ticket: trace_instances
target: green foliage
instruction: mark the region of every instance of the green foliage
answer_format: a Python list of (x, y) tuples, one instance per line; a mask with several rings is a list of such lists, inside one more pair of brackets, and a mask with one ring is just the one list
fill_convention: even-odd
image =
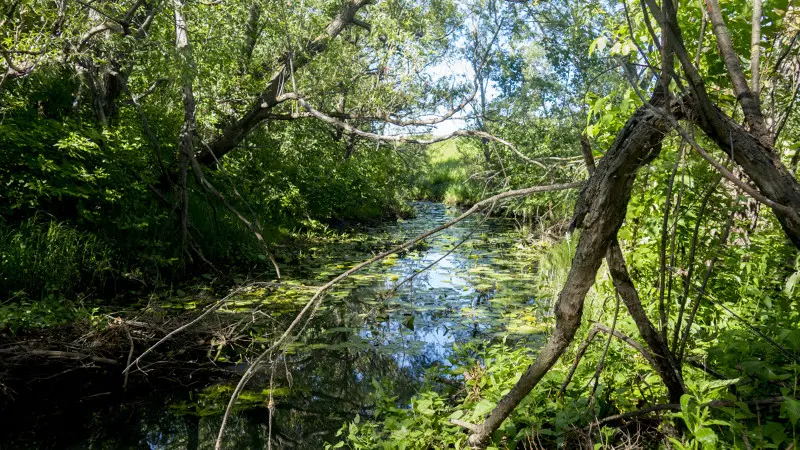
[[(214, 266), (260, 273), (269, 266), (262, 244), (232, 208), (260, 227), (269, 245), (330, 232), (330, 226), (405, 214), (404, 200), (419, 198), (466, 206), (496, 191), (586, 179), (582, 145), (600, 159), (631, 116), (658, 84), (650, 64), (661, 61), (659, 45), (644, 24), (648, 18), (637, 2), (617, 3), (450, 1), (380, 1), (359, 11), (360, 26), (348, 25), (334, 40), (323, 37), (342, 2), (311, 0), (269, 8), (250, 0), (187, 3), (184, 9), (193, 55), (192, 90), (198, 106), (190, 140), (199, 153), (222, 137), (241, 137), (217, 164), (200, 169), (221, 194), (215, 195), (189, 172), (177, 147), (186, 111), (173, 14), (148, 2), (57, 3), (32, 0), (2, 10), (0, 104), (0, 323), (13, 329), (59, 325), (86, 313), (72, 301), (115, 280), (177, 281)], [(740, 435), (762, 448), (796, 445), (800, 408), (797, 402), (800, 344), (800, 256), (786, 243), (779, 225), (734, 188), (718, 181), (717, 173), (672, 136), (666, 136), (659, 158), (639, 173), (619, 238), (647, 315), (680, 358), (690, 393), (681, 399), (681, 411), (667, 420), (685, 425), (687, 435), (669, 440), (674, 447), (697, 449), (737, 446)], [(518, 377), (533, 355), (523, 344), (460, 345), (447, 367), (431, 370), (428, 386), (405, 406), (392, 397), (387, 386), (375, 384), (375, 420), (358, 417), (344, 428), (334, 448), (463, 448), (466, 436), (450, 419), (480, 422)], [(570, 428), (585, 428), (596, 418), (666, 401), (665, 389), (641, 356), (622, 342), (590, 346), (563, 398), (555, 397), (571, 360), (560, 361), (493, 439), (493, 446), (512, 448), (534, 441), (568, 447), (574, 443)], [(458, 60), (470, 64), (477, 83), (475, 101), (465, 110), (467, 127), (500, 136), (514, 147), (491, 140), (453, 140), (428, 147), (379, 145), (306, 116), (299, 104), (286, 99), (269, 108), (260, 105), (270, 91), (302, 95), (313, 107), (347, 121), (347, 126), (375, 134), (395, 134), (380, 118), (407, 118), (435, 112), (472, 92), (473, 82), (433, 76), (431, 68)], [(770, 88), (771, 120), (787, 114), (788, 125), (775, 147), (777, 157), (797, 163), (798, 117), (790, 113), (797, 92), (775, 60), (796, 63), (796, 16), (785, 0), (767, 3), (763, 17), (764, 84)], [(737, 100), (710, 30), (700, 34), (702, 3), (680, 4), (677, 20), (714, 102), (739, 122)], [(516, 217), (525, 231), (563, 236), (577, 195), (573, 190), (507, 202), (500, 211)], [(578, 234), (538, 245), (536, 284), (543, 303), (554, 304), (571, 266)], [(618, 330), (635, 338), (639, 330), (623, 309), (617, 318), (615, 294), (607, 274), (602, 271), (587, 299), (579, 340), (588, 336), (592, 321), (615, 324)], [(751, 4), (733, 0), (722, 5), (735, 51), (745, 60), (750, 53)], [(780, 409), (763, 416), (746, 408), (748, 398), (784, 396)], [(133, 5), (142, 9), (104, 32), (94, 28), (109, 17), (123, 17)], [(604, 429), (596, 436), (612, 444), (623, 439), (619, 430)], [(691, 367), (706, 364), (724, 381), (709, 381), (706, 374)], [(697, 137), (722, 162), (726, 156), (708, 140)], [(733, 401), (737, 408), (710, 407), (709, 400)], [(245, 131), (232, 126), (243, 118), (257, 122)], [(453, 391), (436, 378), (464, 385)], [(263, 402), (263, 391), (248, 400)]]
[(469, 205), (481, 200), (481, 186), (472, 177), (481, 169), (479, 163), (482, 156), (479, 150), (473, 142), (465, 140), (451, 140), (429, 146), (425, 152), (421, 166), (417, 171), (414, 182), (414, 196), (419, 199), (444, 202), (449, 205)]
[[(0, 81), (0, 196), (4, 235), (27, 235), (26, 220), (43, 215), (81, 234), (87, 242), (94, 239), (116, 256), (113, 270), (91, 264), (90, 258), (67, 258), (55, 274), (81, 272), (69, 283), (53, 280), (40, 284), (41, 273), (54, 269), (31, 256), (14, 256), (3, 269), (3, 290), (22, 290), (33, 300), (55, 289), (72, 299), (81, 291), (101, 288), (110, 275), (146, 285), (164, 280), (177, 281), (200, 270), (207, 271), (205, 259), (217, 266), (267, 270), (263, 245), (226, 205), (197, 185), (190, 172), (188, 179), (190, 233), (197, 233), (197, 249), (204, 257), (189, 257), (178, 219), (177, 139), (183, 115), (179, 92), (172, 90), (178, 77), (173, 52), (163, 50), (175, 40), (172, 15), (157, 13), (146, 39), (109, 32), (93, 35), (92, 50), (82, 51), (80, 65), (101, 68), (101, 80), (77, 69), (73, 60), (46, 51), (30, 76)], [(290, 239), (294, 230), (328, 224), (366, 221), (406, 214), (410, 176), (395, 148), (375, 146), (334, 132), (328, 125), (310, 121), (273, 122), (252, 132), (246, 144), (222, 160), (221, 170), (206, 170), (206, 176), (249, 221), (262, 224), (267, 243)], [(232, 120), (235, 110), (219, 98), (255, 97), (263, 88), (265, 67), (269, 67), (286, 46), (298, 45), (319, 35), (340, 6), (329, 2), (260, 11), (259, 38), (250, 61), (243, 62), (240, 43), (252, 2), (232, 0), (217, 8), (186, 7), (192, 36), (206, 36), (194, 42), (197, 62), (198, 148)], [(336, 42), (295, 80), (306, 95), (328, 90), (349, 92), (348, 105), (363, 101), (358, 92), (369, 92), (370, 107), (391, 109), (410, 106), (418, 93), (408, 88), (400, 99), (389, 85), (400, 79), (409, 81), (404, 69), (393, 70), (386, 86), (355, 74), (375, 61), (370, 58), (379, 53), (384, 65), (395, 62), (399, 54), (396, 42), (426, 30), (418, 46), (404, 46), (403, 51), (417, 53), (420, 61), (435, 57), (434, 46), (440, 44), (456, 13), (451, 2), (439, 2), (424, 7), (417, 5), (412, 16), (398, 2), (372, 9), (371, 21), (376, 32), (369, 36), (371, 52), (349, 41), (363, 38), (356, 30), (348, 31), (345, 42)], [(11, 12), (8, 29), (18, 28), (16, 37), (0, 31), (2, 45), (34, 45), (35, 27), (26, 18), (57, 14), (45, 2), (33, 2)], [(90, 9), (69, 4), (69, 20), (64, 23), (64, 39), (84, 35), (93, 19)], [(140, 99), (141, 115), (128, 98), (145, 92), (156, 77), (162, 82), (154, 93)], [(129, 70), (127, 93), (105, 71)], [(107, 82), (107, 105), (95, 95), (94, 87)], [(133, 3), (105, 5), (121, 13)], [(294, 43), (284, 40), (288, 29), (299, 41)], [(342, 86), (341, 77), (353, 79), (355, 86)], [(98, 117), (99, 103), (105, 115), (105, 124)], [(374, 89), (360, 89), (360, 83)]]
[(719, 438), (713, 427), (731, 427), (730, 423), (725, 421), (712, 419), (711, 408), (704, 405), (719, 395), (722, 389), (739, 381), (738, 379), (709, 382), (700, 382), (698, 393), (683, 395), (680, 400), (681, 411), (673, 415), (683, 420), (690, 437), (684, 442), (675, 438), (670, 438), (672, 445), (682, 450), (714, 449), (719, 447)]
[(109, 244), (92, 234), (80, 231), (65, 223), (38, 216), (26, 220), (14, 226), (0, 222), (0, 291), (4, 297), (20, 295), (29, 296), (34, 300), (41, 296), (56, 294), (65, 295), (86, 287), (101, 283), (111, 276), (113, 255)]
[[(337, 435), (343, 439), (334, 444), (328, 444), (327, 448), (347, 448), (360, 449), (375, 448), (398, 449), (467, 448), (466, 440), (467, 436), (460, 427), (452, 423), (451, 419), (473, 422), (479, 422), (511, 387), (521, 374), (520, 370), (532, 361), (532, 356), (527, 349), (513, 349), (503, 344), (485, 347), (474, 344), (457, 347), (448, 367), (433, 369), (427, 375), (429, 387), (414, 397), (408, 405), (398, 405), (396, 397), (387, 396), (385, 387), (373, 380), (377, 420), (364, 420), (359, 418), (344, 426)], [(534, 416), (516, 414), (501, 430), (502, 437), (497, 439), (512, 449), (516, 442), (526, 442), (531, 430), (522, 425), (527, 421), (538, 421)], [(457, 380), (464, 383), (464, 389), (459, 392), (442, 391), (440, 379)], [(523, 427), (517, 432), (517, 425)]]
[(56, 295), (51, 294), (34, 301), (27, 299), (17, 299), (15, 303), (0, 305), (0, 330), (15, 333), (21, 330), (54, 327), (69, 324), (85, 318), (92, 321), (92, 315), (97, 312), (98, 308), (89, 309)]

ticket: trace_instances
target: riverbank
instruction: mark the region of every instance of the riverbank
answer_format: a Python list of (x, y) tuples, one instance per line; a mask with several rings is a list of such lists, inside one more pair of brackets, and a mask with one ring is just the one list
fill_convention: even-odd
[[(357, 415), (368, 416), (375, 406), (373, 396), (378, 388), (387, 396), (408, 399), (423, 384), (423, 374), (431, 367), (451, 364), (454, 347), (476, 339), (537, 340), (550, 325), (549, 305), (538, 304), (532, 281), (535, 268), (517, 243), (513, 220), (474, 217), (399, 255), (393, 256), (347, 280), (328, 294), (325, 303), (296, 342), (287, 348), (274, 372), (255, 379), (241, 396), (231, 432), (235, 443), (243, 429), (260, 429), (270, 397), (281, 413), (275, 417), (273, 437), (314, 446), (332, 438), (339, 427)], [(215, 303), (213, 297), (188, 295), (152, 302), (141, 316), (123, 314), (99, 316), (89, 332), (76, 325), (63, 328), (61, 339), (24, 335), (0, 349), (9, 393), (3, 411), (14, 411), (20, 433), (4, 437), (10, 443), (62, 445), (64, 436), (35, 436), (23, 424), (35, 422), (21, 417), (51, 417), (52, 423), (38, 422), (37, 428), (56, 425), (63, 414), (81, 416), (108, 409), (113, 403), (138, 418), (139, 440), (156, 434), (185, 443), (192, 425), (184, 419), (198, 417), (204, 443), (214, 430), (231, 390), (252, 355), (276, 337), (317, 286), (384, 246), (434, 227), (459, 213), (441, 204), (416, 203), (417, 214), (410, 219), (374, 227), (364, 234), (348, 237), (346, 246), (339, 238), (300, 251), (291, 264), (285, 264), (287, 274), (281, 283), (256, 286), (231, 298), (219, 312), (167, 341), (131, 372), (126, 386), (122, 371), (130, 357), (135, 357), (170, 331), (190, 321), (203, 308)], [(116, 443), (106, 427), (118, 425), (111, 416), (111, 424), (103, 420), (75, 431), (77, 443), (96, 432), (106, 435), (109, 444)], [(49, 396), (67, 401), (51, 413), (44, 399)], [(164, 403), (164, 392), (181, 399)], [(417, 273), (415, 277), (395, 291), (395, 285)], [(462, 383), (449, 375), (444, 383)], [(85, 374), (84, 382), (76, 383), (79, 373)], [(75, 396), (57, 395), (67, 389)], [(127, 438), (137, 434), (128, 428)], [(416, 273), (435, 262), (428, 271)], [(37, 367), (38, 374), (26, 368)]]

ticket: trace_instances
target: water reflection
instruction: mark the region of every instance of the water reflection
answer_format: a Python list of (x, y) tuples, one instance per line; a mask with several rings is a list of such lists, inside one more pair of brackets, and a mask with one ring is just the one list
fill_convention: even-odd
[[(446, 365), (454, 343), (505, 336), (523, 341), (536, 337), (548, 305), (537, 305), (531, 283), (533, 272), (529, 256), (517, 248), (512, 224), (500, 218), (489, 218), (467, 244), (453, 249), (478, 224), (479, 218), (471, 218), (429, 240), (423, 245), (376, 265), (330, 292), (325, 304), (305, 328), (300, 342), (294, 343), (282, 359), (250, 382), (228, 427), (225, 445), (230, 448), (265, 448), (270, 435), (276, 448), (318, 448), (356, 414), (369, 417), (376, 382), (403, 406), (420, 385), (425, 370), (435, 364)], [(212, 448), (223, 410), (236, 378), (229, 376), (201, 389), (171, 389), (168, 393), (158, 390), (136, 399), (74, 407), (69, 427), (48, 421), (46, 426), (60, 429), (47, 435), (28, 433), (25, 441), (33, 447), (74, 448)], [(311, 291), (308, 286), (318, 285), (364, 258), (365, 244), (360, 251), (320, 248), (300, 259), (289, 271), (294, 281), (244, 297), (235, 303), (231, 313), (260, 309), (274, 319), (260, 322), (252, 331), (267, 337), (281, 331), (282, 321), (290, 320)], [(416, 218), (369, 231), (369, 236), (388, 235), (398, 239), (410, 237), (448, 221), (459, 212), (434, 203), (416, 203)], [(397, 284), (440, 258), (436, 265), (388, 295)], [(233, 362), (241, 356), (229, 349), (223, 355)], [(60, 431), (70, 427), (72, 438), (66, 439)], [(270, 418), (267, 405), (274, 403), (274, 415)], [(241, 374), (245, 367), (233, 366)]]

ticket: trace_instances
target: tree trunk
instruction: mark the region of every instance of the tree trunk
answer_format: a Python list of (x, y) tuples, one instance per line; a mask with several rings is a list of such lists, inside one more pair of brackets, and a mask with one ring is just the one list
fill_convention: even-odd
[[(715, 105), (709, 97), (702, 77), (689, 58), (675, 12), (671, 9), (661, 20), (663, 33), (669, 34), (693, 95), (683, 97), (683, 106), (688, 106), (687, 111), (681, 111), (690, 115), (689, 119), (695, 121), (709, 138), (713, 140), (739, 164), (765, 197), (774, 202), (789, 208), (796, 213), (800, 213), (800, 185), (783, 164), (771, 145), (771, 136), (765, 136), (762, 127), (763, 119), (758, 98), (753, 96), (743, 78), (740, 62), (735, 59), (729, 37), (716, 0), (709, 0), (709, 15), (715, 30), (720, 51), (732, 80), (737, 96), (751, 128), (751, 132), (746, 131)], [(773, 209), (786, 234), (796, 247), (800, 249), (800, 223), (785, 212)], [(654, 14), (662, 15), (654, 0), (645, 0)]]
[[(606, 255), (606, 260), (616, 289), (634, 320), (642, 337), (652, 352), (653, 356), (649, 361), (660, 376), (668, 390), (671, 402), (678, 402), (685, 391), (680, 367), (669, 349), (665, 334), (657, 333), (643, 308), (637, 291), (629, 275), (625, 261), (618, 242), (615, 237)], [(596, 168), (590, 144), (586, 135), (584, 133), (581, 137), (581, 151), (589, 174), (593, 175)], [(678, 166), (677, 161), (673, 170), (673, 177)], [(666, 207), (669, 209), (669, 193)], [(666, 318), (662, 318), (663, 322), (666, 323)], [(662, 250), (665, 245), (662, 241)], [(662, 253), (662, 265), (664, 257)], [(566, 386), (566, 380), (562, 392)]]
[[(573, 226), (583, 228), (569, 274), (555, 307), (556, 325), (554, 332), (536, 359), (527, 369), (515, 386), (500, 401), (483, 424), (478, 426), (468, 440), (474, 448), (485, 448), (494, 432), (555, 363), (572, 341), (580, 324), (585, 297), (595, 280), (596, 274), (605, 255), (623, 222), (635, 178), (639, 169), (657, 156), (664, 133), (668, 126), (667, 122), (646, 108), (640, 108), (628, 121), (621, 131), (581, 193), (577, 203)], [(650, 102), (656, 105), (664, 103), (660, 90)]]
[(615, 237), (608, 250), (606, 260), (616, 289), (622, 298), (638, 329), (642, 338), (648, 346), (654, 358), (653, 364), (654, 368), (658, 373), (668, 390), (670, 403), (680, 403), (680, 397), (685, 393), (685, 387), (683, 383), (680, 367), (672, 354), (669, 350), (667, 344), (662, 335), (656, 331), (644, 310), (636, 289), (629, 275), (623, 254)]
[[(800, 185), (772, 148), (765, 145), (756, 137), (731, 120), (723, 111), (716, 107), (711, 111), (716, 117), (703, 121), (704, 112), (695, 96), (685, 98), (684, 105), (689, 107), (696, 117), (692, 117), (704, 132), (709, 137), (739, 165), (764, 196), (778, 204), (786, 206), (800, 214)], [(772, 209), (787, 236), (797, 248), (800, 248), (800, 224), (785, 212)], [(722, 130), (712, 124), (723, 123)]]
[(374, 0), (351, 0), (342, 5), (338, 13), (329, 24), (324, 33), (309, 43), (297, 54), (287, 55), (279, 61), (278, 68), (273, 74), (261, 94), (245, 113), (239, 119), (234, 121), (223, 130), (222, 134), (212, 141), (207, 148), (198, 153), (197, 160), (203, 165), (214, 166), (217, 160), (234, 149), (259, 125), (267, 118), (271, 109), (281, 103), (280, 93), (286, 81), (290, 79), (297, 70), (306, 65), (317, 55), (325, 51), (333, 40), (348, 26), (356, 20), (356, 13), (362, 8), (369, 4)]

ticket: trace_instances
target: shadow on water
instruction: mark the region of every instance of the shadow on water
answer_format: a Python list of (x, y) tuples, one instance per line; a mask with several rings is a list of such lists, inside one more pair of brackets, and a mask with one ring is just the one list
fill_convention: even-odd
[[(300, 340), (292, 344), (284, 355), (247, 385), (226, 432), (226, 448), (266, 448), (268, 435), (277, 448), (320, 448), (343, 424), (357, 415), (370, 416), (376, 384), (385, 395), (397, 396), (398, 405), (405, 405), (422, 383), (425, 371), (433, 365), (449, 366), (454, 344), (501, 338), (530, 345), (541, 341), (550, 305), (539, 304), (534, 298), (532, 257), (519, 245), (512, 221), (490, 217), (465, 245), (453, 249), (482, 219), (473, 217), (396, 257), (392, 257), (355, 276), (333, 290), (303, 332)], [(57, 387), (39, 397), (42, 404), (21, 406), (12, 432), (0, 439), (0, 448), (212, 448), (222, 414), (238, 375), (247, 368), (242, 362), (274, 338), (318, 285), (365, 258), (370, 245), (322, 246), (299, 258), (287, 280), (275, 287), (247, 293), (233, 301), (224, 313), (256, 318), (248, 332), (258, 339), (248, 348), (221, 348), (216, 356), (221, 371), (177, 380), (156, 380), (122, 393), (119, 380), (106, 374), (80, 374), (80, 380), (61, 377)], [(419, 202), (413, 219), (370, 230), (365, 235), (397, 240), (410, 237), (452, 219), (459, 211), (435, 203)], [(107, 388), (93, 384), (93, 391), (108, 393), (90, 398), (81, 397), (83, 385), (107, 382)], [(436, 265), (393, 292), (394, 285), (441, 258)], [(267, 409), (271, 399), (275, 412), (271, 420)], [(48, 406), (47, 396), (60, 399)]]

